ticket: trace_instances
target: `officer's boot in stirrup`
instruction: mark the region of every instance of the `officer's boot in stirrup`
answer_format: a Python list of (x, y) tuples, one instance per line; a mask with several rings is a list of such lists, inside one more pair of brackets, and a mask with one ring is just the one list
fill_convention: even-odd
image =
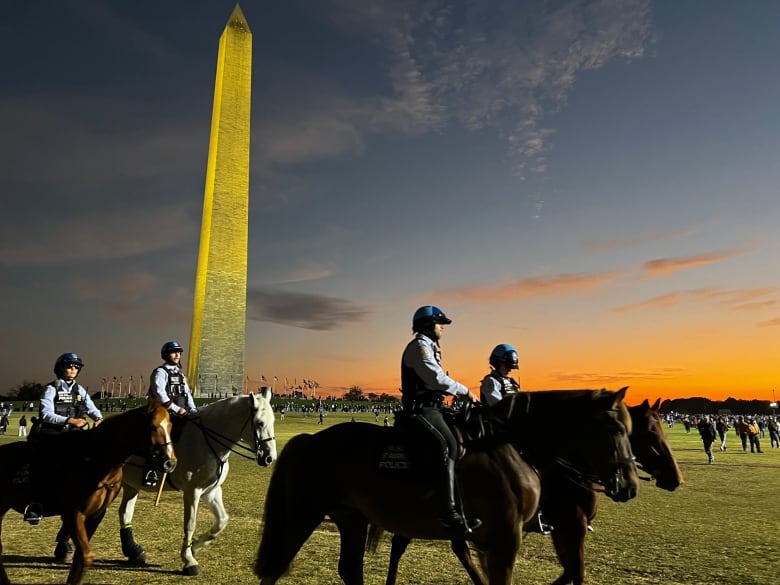
[(467, 535), (471, 533), (473, 529), (478, 528), (481, 524), (481, 520), (474, 518), (468, 521), (457, 511), (455, 500), (455, 489), (454, 485), (455, 477), (455, 461), (448, 458), (446, 464), (444, 472), (440, 480), (439, 492), (438, 496), (442, 506), (442, 512), (440, 516), (440, 521), (443, 526), (457, 535)]

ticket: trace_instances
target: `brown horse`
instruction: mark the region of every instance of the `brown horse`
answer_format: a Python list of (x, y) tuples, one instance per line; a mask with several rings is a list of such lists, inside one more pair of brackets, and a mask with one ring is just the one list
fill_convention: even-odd
[[(542, 505), (545, 512), (545, 519), (550, 521), (554, 527), (551, 537), (564, 572), (552, 585), (581, 585), (584, 581), (584, 541), (589, 526), (596, 514), (598, 501), (598, 486), (574, 483), (561, 476), (558, 469), (553, 468), (542, 472)], [(654, 479), (658, 488), (673, 491), (682, 484), (682, 475), (665, 436), (659, 412), (660, 398), (651, 408), (647, 400), (637, 406), (629, 407), (632, 422), (631, 447), (640, 467)], [(399, 561), (412, 539), (403, 535), (393, 535), (390, 560), (386, 585), (395, 585)], [(451, 546), (475, 585), (484, 585), (484, 579), (471, 558), (467, 541), (452, 541)], [(374, 550), (382, 531), (372, 526), (368, 537), (369, 547)], [(526, 525), (535, 531), (537, 527)]]
[[(31, 501), (41, 503), (45, 516), (61, 516), (67, 533), (74, 541), (76, 550), (67, 580), (67, 585), (78, 585), (82, 580), (84, 569), (92, 565), (95, 557), (89, 546), (91, 538), (104, 516), (107, 508), (121, 490), (124, 461), (132, 454), (148, 454), (151, 449), (166, 471), (172, 471), (176, 462), (170, 435), (171, 425), (168, 410), (157, 401), (107, 419), (94, 429), (83, 431), (72, 431), (55, 436), (39, 435), (26, 442), (20, 441), (0, 446), (0, 529), (5, 515), (11, 508), (21, 514)], [(11, 585), (2, 561), (2, 545), (0, 541), (0, 585)]]
[[(264, 526), (254, 570), (263, 585), (272, 585), (287, 572), (294, 556), (327, 514), (340, 531), (339, 574), (346, 585), (363, 585), (363, 557), (369, 524), (406, 537), (445, 540), (452, 537), (438, 522), (430, 477), (425, 477), (418, 466), (407, 466), (402, 447), (412, 436), (396, 429), (358, 423), (341, 423), (313, 435), (298, 435), (288, 442), (277, 462), (266, 497)], [(628, 442), (630, 417), (622, 401), (626, 390), (615, 393), (605, 391), (543, 392), (520, 396), (497, 407), (498, 414), (506, 423), (506, 436), (480, 448), (475, 445), (458, 464), (457, 481), (466, 514), (484, 522), (470, 538), (485, 555), (490, 585), (509, 585), (522, 534), (522, 525), (536, 513), (540, 487), (538, 475), (522, 460), (512, 443), (521, 444), (539, 466), (559, 466), (604, 485), (610, 496), (621, 502), (636, 496), (638, 478)], [(563, 424), (583, 438), (575, 442), (550, 431), (550, 426)]]

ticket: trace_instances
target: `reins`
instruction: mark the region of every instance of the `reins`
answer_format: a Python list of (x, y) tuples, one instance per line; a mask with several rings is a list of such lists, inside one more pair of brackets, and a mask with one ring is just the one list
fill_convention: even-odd
[[(223, 463), (231, 452), (245, 459), (254, 459), (261, 444), (275, 440), (274, 436), (263, 439), (258, 438), (257, 433), (254, 433), (255, 441), (255, 450), (239, 442), (244, 439), (234, 440), (227, 436), (205, 425), (197, 418), (191, 418), (187, 420), (196, 426), (203, 434), (207, 444), (213, 455)], [(248, 417), (241, 427), (239, 434), (239, 438), (247, 426), (254, 419), (254, 415), (258, 412), (259, 408), (252, 408)], [(224, 459), (218, 455), (211, 441), (228, 450), (228, 454), (226, 454)], [(247, 454), (241, 451), (249, 452), (251, 455)]]

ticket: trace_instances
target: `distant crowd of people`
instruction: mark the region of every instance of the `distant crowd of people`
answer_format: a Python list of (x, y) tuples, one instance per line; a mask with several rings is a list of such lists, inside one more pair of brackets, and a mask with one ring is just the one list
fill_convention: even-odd
[(740, 441), (743, 452), (747, 452), (748, 446), (751, 453), (763, 453), (760, 440), (768, 434), (770, 441), (770, 448), (780, 448), (780, 420), (777, 416), (761, 415), (740, 416), (730, 415), (722, 415), (712, 416), (704, 414), (691, 417), (684, 417), (682, 421), (687, 433), (693, 428), (697, 428), (710, 464), (714, 464), (713, 446), (716, 440), (720, 440), (720, 451), (727, 451), (728, 430), (733, 429)]

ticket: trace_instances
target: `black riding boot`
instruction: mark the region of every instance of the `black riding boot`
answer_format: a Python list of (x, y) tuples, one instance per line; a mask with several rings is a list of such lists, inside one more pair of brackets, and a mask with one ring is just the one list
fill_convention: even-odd
[(120, 539), (122, 552), (128, 559), (129, 563), (143, 565), (146, 561), (145, 551), (142, 546), (135, 541), (132, 528), (129, 527), (120, 529)]
[(461, 536), (470, 534), (472, 530), (482, 525), (481, 520), (474, 518), (468, 521), (460, 514), (456, 507), (454, 481), (455, 483), (455, 461), (448, 458), (446, 463), (444, 472), (440, 479), (439, 491), (438, 496), (442, 506), (442, 512), (440, 516), (440, 521), (443, 526), (457, 535)]

